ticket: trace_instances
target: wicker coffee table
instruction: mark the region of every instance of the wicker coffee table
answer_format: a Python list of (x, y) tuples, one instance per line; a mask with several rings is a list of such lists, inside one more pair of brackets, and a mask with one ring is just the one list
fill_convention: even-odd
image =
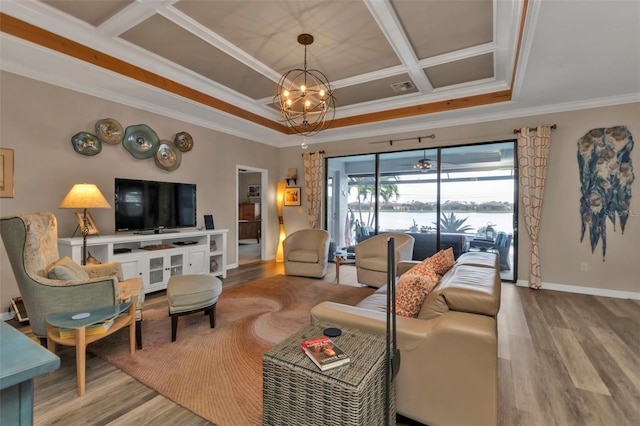
[[(349, 364), (322, 372), (302, 351), (300, 343), (304, 340), (322, 336), (324, 328), (332, 326), (328, 324), (313, 324), (294, 334), (266, 353), (263, 358), (263, 425), (291, 425), (295, 424), (314, 425), (385, 425), (385, 337), (349, 328), (341, 328), (342, 335), (332, 339), (352, 358)], [(395, 386), (391, 392), (390, 424), (395, 426)]]

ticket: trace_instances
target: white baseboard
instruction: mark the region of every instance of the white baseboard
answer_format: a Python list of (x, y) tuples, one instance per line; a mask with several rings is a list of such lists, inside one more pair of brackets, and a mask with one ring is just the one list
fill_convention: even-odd
[[(586, 287), (562, 284), (547, 283), (543, 281), (541, 289), (574, 293), (591, 295), (625, 299), (629, 299), (640, 300), (640, 292), (632, 292), (598, 288)], [(516, 284), (522, 287), (528, 287), (529, 284), (527, 280), (518, 280)]]

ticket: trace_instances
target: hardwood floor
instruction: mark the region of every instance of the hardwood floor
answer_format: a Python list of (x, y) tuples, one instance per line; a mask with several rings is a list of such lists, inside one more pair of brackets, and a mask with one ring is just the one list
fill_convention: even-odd
[[(499, 423), (504, 426), (519, 425), (634, 425), (640, 422), (640, 302), (543, 290), (535, 291), (503, 283), (502, 304), (498, 318), (499, 340)], [(145, 425), (155, 424), (206, 425), (210, 423), (174, 403), (107, 363), (89, 354), (87, 358), (86, 396), (78, 397), (76, 391), (75, 356), (72, 347), (59, 352), (62, 362), (59, 370), (37, 378), (35, 382), (35, 424)], [(271, 261), (246, 265), (230, 271), (223, 283), (225, 288), (283, 272), (283, 265)], [(356, 283), (355, 267), (342, 265), (340, 273), (342, 283)], [(167, 303), (163, 291), (148, 296), (145, 309)], [(335, 266), (330, 264), (325, 280), (335, 283)], [(407, 419), (399, 418), (399, 425), (418, 425)], [(31, 330), (12, 321), (11, 323), (29, 335)], [(459, 409), (465, 409), (462, 400)]]

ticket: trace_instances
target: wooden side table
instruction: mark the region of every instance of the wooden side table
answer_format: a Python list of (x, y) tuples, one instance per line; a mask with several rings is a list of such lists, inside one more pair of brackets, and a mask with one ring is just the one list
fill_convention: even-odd
[(345, 259), (339, 256), (335, 256), (336, 274), (336, 283), (339, 284), (340, 282), (340, 266), (349, 264), (353, 264), (352, 265), (356, 263), (355, 259), (348, 259), (350, 258)]
[[(67, 312), (51, 314), (47, 318), (47, 348), (55, 354), (55, 344), (76, 347), (77, 381), (78, 393), (79, 397), (85, 394), (86, 345), (99, 340), (129, 325), (130, 329), (130, 353), (135, 354), (135, 302), (126, 302), (126, 303), (85, 311)], [(86, 327), (110, 319), (126, 311), (128, 311), (126, 315), (118, 316), (111, 327), (105, 333), (86, 335)], [(60, 338), (59, 328), (75, 329), (75, 337), (67, 338)]]

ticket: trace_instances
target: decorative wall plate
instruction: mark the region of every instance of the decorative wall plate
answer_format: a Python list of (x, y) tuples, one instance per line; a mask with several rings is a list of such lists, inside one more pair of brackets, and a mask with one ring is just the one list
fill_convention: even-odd
[(87, 132), (79, 132), (72, 137), (71, 140), (74, 150), (80, 154), (88, 156), (92, 156), (96, 155), (101, 152), (102, 148), (102, 144), (98, 138), (94, 135)]
[(173, 171), (179, 167), (181, 162), (181, 151), (177, 149), (173, 143), (166, 140), (162, 140), (156, 153), (154, 157), (156, 164), (159, 168), (169, 171)]
[(109, 118), (98, 120), (95, 124), (95, 131), (96, 135), (101, 142), (112, 145), (116, 145), (122, 142), (124, 135), (124, 131), (120, 123), (114, 119)]
[(185, 152), (190, 151), (193, 147), (193, 140), (190, 134), (186, 132), (181, 132), (175, 135), (174, 141), (175, 145), (180, 151)]
[(123, 146), (128, 151), (137, 159), (144, 159), (149, 158), (155, 155), (159, 147), (160, 143), (159, 137), (157, 135), (150, 127), (144, 124), (128, 126), (125, 131)]

